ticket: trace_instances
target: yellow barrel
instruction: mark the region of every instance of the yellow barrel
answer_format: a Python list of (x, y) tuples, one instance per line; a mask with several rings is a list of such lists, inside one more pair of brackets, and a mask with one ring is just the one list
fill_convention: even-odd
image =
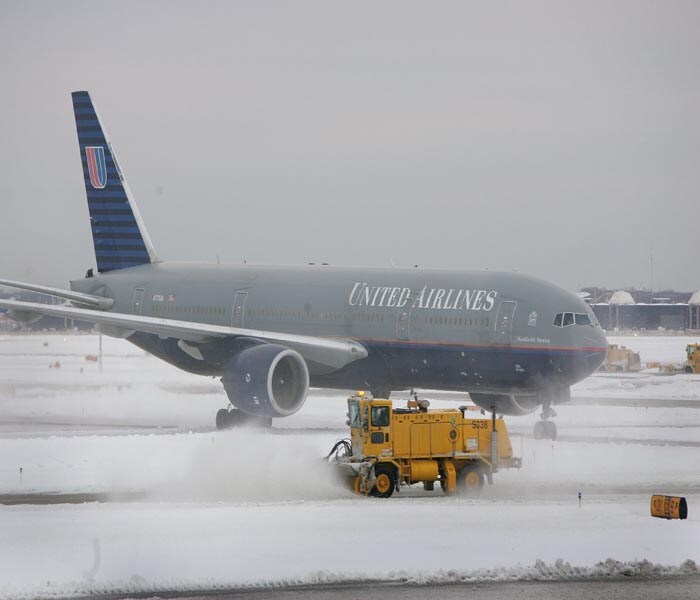
[(411, 482), (426, 481), (433, 481), (437, 480), (439, 475), (438, 468), (438, 462), (434, 460), (412, 460), (410, 464)]
[(687, 519), (687, 503), (685, 498), (660, 495), (652, 495), (650, 507), (651, 509), (651, 516), (660, 518), (671, 519)]

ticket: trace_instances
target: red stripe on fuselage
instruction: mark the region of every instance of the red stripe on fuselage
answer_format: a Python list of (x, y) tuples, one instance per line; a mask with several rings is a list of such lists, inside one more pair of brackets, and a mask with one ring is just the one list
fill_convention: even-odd
[(387, 339), (369, 339), (351, 338), (361, 343), (375, 343), (414, 346), (422, 346), (422, 345), (458, 348), (489, 349), (518, 350), (537, 350), (544, 351), (548, 350), (578, 352), (587, 352), (585, 353), (598, 352), (602, 353), (607, 352), (607, 347), (569, 347), (545, 345), (522, 345), (518, 346), (512, 345), (486, 344), (467, 344), (455, 342), (453, 343), (424, 340), (418, 341)]

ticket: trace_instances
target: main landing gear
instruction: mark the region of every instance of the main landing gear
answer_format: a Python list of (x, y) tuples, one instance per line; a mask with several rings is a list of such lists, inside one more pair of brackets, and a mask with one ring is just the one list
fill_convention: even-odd
[(216, 426), (217, 430), (224, 430), (239, 427), (250, 427), (262, 429), (270, 429), (272, 425), (272, 418), (267, 418), (254, 416), (229, 406), (229, 408), (219, 410), (216, 414)]
[(557, 439), (557, 428), (555, 422), (548, 420), (556, 416), (556, 412), (551, 407), (551, 403), (545, 403), (543, 407), (541, 415), (542, 420), (535, 423), (533, 434), (535, 439), (549, 439), (553, 441)]

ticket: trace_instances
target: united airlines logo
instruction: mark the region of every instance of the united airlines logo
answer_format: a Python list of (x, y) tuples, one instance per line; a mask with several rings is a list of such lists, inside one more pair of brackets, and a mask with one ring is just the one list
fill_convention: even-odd
[(105, 159), (104, 148), (101, 146), (85, 146), (86, 154), (89, 172), (90, 180), (92, 187), (96, 189), (102, 189), (106, 186), (107, 180), (107, 171)]
[(455, 289), (433, 288), (425, 286), (419, 290), (413, 290), (407, 287), (374, 286), (364, 282), (356, 282), (349, 295), (348, 302), (349, 306), (386, 307), (404, 307), (449, 310), (465, 310), (490, 312), (494, 307), (498, 292), (494, 290), (474, 289)]

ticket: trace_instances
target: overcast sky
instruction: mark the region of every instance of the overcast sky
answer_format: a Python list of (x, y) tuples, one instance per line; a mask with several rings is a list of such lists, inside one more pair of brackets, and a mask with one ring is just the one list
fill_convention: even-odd
[(649, 287), (651, 246), (655, 257), (654, 288), (700, 289), (697, 257), (700, 190), (700, 2), (693, 2), (287, 2), (16, 2), (0, 1), (0, 276), (63, 286), (95, 264), (70, 97), (71, 90), (89, 89), (106, 125), (160, 257), (169, 260), (278, 263), (329, 262), (333, 264), (515, 269), (538, 275), (571, 289), (588, 284)]

